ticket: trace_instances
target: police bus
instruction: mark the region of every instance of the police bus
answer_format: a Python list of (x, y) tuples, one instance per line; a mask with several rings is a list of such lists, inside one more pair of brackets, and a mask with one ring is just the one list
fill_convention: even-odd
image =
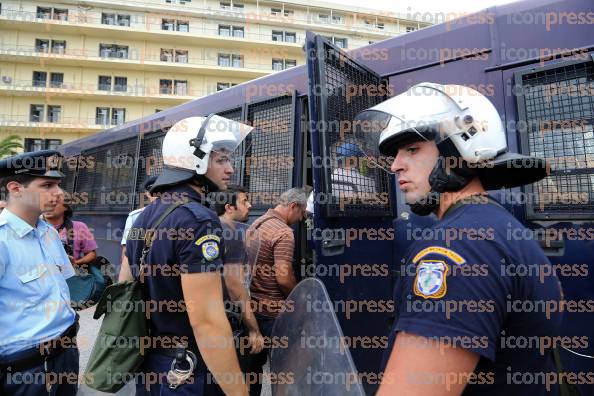
[[(532, 231), (512, 238), (536, 238), (557, 270), (567, 300), (574, 302), (564, 314), (564, 333), (569, 336), (590, 338), (560, 349), (565, 368), (576, 373), (592, 371), (592, 365), (594, 326), (593, 304), (594, 296), (594, 57), (594, 23), (580, 23), (592, 10), (591, 0), (530, 0), (493, 8), (347, 52), (340, 49), (323, 38), (308, 32), (306, 42), (307, 64), (251, 81), (64, 145), (60, 148), (67, 158), (65, 190), (69, 193), (77, 218), (86, 222), (94, 231), (101, 253), (115, 263), (119, 261), (121, 233), (127, 213), (141, 205), (143, 180), (161, 170), (160, 144), (169, 127), (182, 118), (213, 113), (255, 126), (237, 164), (233, 182), (249, 189), (253, 206), (251, 220), (270, 208), (280, 193), (294, 186), (312, 186), (318, 195), (315, 204), (314, 227), (308, 231), (303, 224), (297, 229), (295, 271), (299, 279), (313, 275), (324, 281), (360, 376), (369, 392), (378, 385), (377, 373), (393, 315), (392, 288), (406, 250), (414, 240), (428, 238), (427, 229), (434, 220), (413, 215), (400, 196), (393, 180), (375, 164), (358, 155), (339, 158), (340, 144), (354, 142), (351, 123), (358, 113), (421, 82), (465, 85), (478, 91), (492, 100), (506, 126), (509, 151), (548, 158), (550, 166), (549, 176), (536, 184), (492, 194)], [(352, 186), (336, 183), (336, 171), (346, 165), (357, 170), (351, 185), (365, 185), (365, 191), (353, 194)], [(528, 266), (509, 269), (519, 274), (540, 269)], [(580, 385), (584, 394), (593, 394), (592, 387)]]

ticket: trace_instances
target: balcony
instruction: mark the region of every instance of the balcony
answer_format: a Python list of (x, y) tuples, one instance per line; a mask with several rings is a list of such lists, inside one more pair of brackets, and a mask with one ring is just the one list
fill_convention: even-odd
[(40, 130), (46, 133), (54, 131), (78, 133), (85, 132), (96, 132), (111, 126), (112, 125), (99, 125), (95, 124), (95, 117), (66, 117), (60, 116), (58, 122), (37, 121), (28, 114), (15, 115), (7, 114), (0, 114), (0, 132), (39, 132)]
[(250, 79), (264, 76), (272, 72), (271, 64), (267, 64), (251, 62), (244, 62), (241, 68), (236, 62), (223, 68), (218, 65), (217, 55), (213, 55), (213, 59), (204, 59), (192, 57), (187, 57), (187, 63), (168, 61), (162, 61), (160, 48), (149, 52), (142, 48), (128, 48), (127, 57), (100, 56), (98, 49), (89, 50), (66, 48), (63, 53), (53, 53), (45, 51), (38, 51), (35, 46), (20, 46), (0, 45), (0, 59), (17, 62), (38, 64), (42, 60), (47, 64), (55, 65), (70, 66), (76, 61), (78, 65), (92, 67), (108, 67), (120, 70), (125, 69), (163, 72), (165, 67), (167, 71), (216, 76), (227, 75)]
[(60, 98), (71, 98), (101, 100), (112, 100), (115, 98), (120, 98), (126, 101), (145, 102), (148, 97), (152, 102), (176, 105), (208, 94), (202, 90), (194, 90), (186, 88), (166, 91), (162, 91), (158, 83), (149, 86), (137, 85), (114, 85), (102, 84), (62, 82), (59, 87), (52, 87), (52, 83), (41, 80), (16, 80), (9, 83), (0, 82), (0, 95), (21, 96), (35, 96), (42, 95), (46, 97), (53, 95), (59, 95)]

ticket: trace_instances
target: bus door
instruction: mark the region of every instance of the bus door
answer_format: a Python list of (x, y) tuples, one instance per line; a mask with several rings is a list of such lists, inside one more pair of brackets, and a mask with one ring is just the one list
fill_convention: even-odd
[(344, 342), (351, 350), (356, 366), (368, 392), (372, 391), (378, 383), (377, 373), (387, 341), (390, 323), (394, 308), (392, 298), (392, 250), (394, 234), (392, 227), (392, 183), (388, 175), (363, 155), (354, 136), (352, 121), (358, 113), (386, 99), (386, 82), (378, 74), (362, 65), (322, 37), (308, 33), (306, 44), (309, 92), (308, 100), (309, 108), (314, 194), (314, 227), (309, 232), (315, 248), (316, 260), (308, 275), (317, 277), (324, 282), (333, 304), (345, 337)]

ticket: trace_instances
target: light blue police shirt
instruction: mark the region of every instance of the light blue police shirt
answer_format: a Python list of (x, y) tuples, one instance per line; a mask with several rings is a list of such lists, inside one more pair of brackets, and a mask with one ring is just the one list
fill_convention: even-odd
[(0, 215), (0, 356), (6, 356), (33, 347), (41, 342), (56, 338), (75, 322), (75, 313), (71, 307), (69, 290), (65, 279), (76, 274), (66, 254), (57, 232), (51, 225), (40, 219), (35, 228), (5, 208)]

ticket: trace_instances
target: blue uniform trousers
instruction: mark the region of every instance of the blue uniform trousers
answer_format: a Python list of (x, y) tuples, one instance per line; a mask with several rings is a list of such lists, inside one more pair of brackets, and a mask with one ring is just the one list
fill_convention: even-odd
[[(75, 396), (78, 388), (79, 358), (79, 352), (77, 347), (64, 348), (64, 350), (47, 360), (47, 372), (43, 363), (25, 370), (18, 371), (14, 371), (9, 367), (4, 371), (0, 373), (0, 395), (5, 396)], [(14, 361), (17, 354), (5, 359), (7, 361)], [(46, 382), (51, 385), (47, 391)]]

